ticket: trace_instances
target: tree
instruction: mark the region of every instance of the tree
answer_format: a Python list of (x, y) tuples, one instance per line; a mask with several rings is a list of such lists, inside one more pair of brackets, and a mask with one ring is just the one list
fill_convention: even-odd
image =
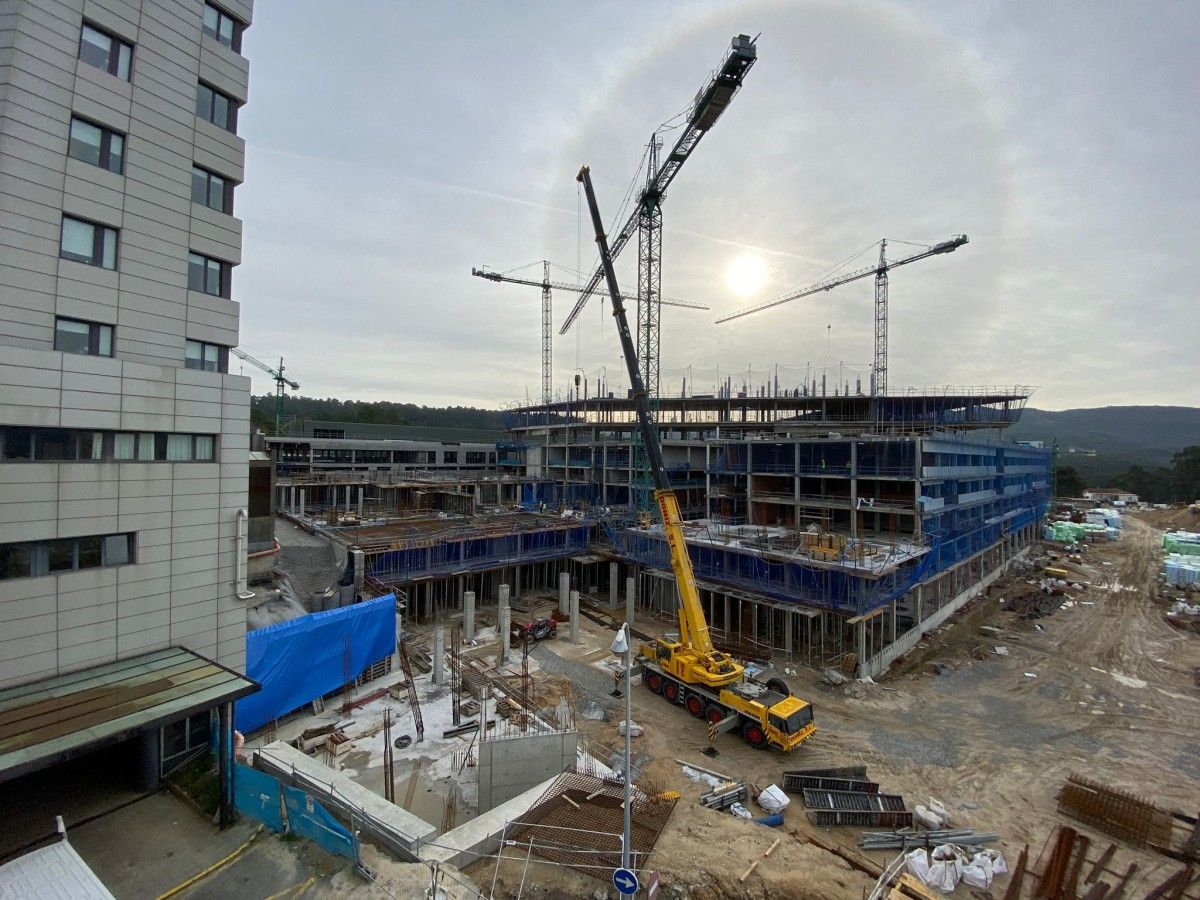
[(1087, 486), (1074, 466), (1058, 466), (1055, 471), (1056, 483), (1056, 494), (1060, 497), (1080, 497)]
[(1180, 502), (1190, 502), (1200, 499), (1200, 444), (1186, 447), (1174, 455), (1172, 461), (1173, 500)]

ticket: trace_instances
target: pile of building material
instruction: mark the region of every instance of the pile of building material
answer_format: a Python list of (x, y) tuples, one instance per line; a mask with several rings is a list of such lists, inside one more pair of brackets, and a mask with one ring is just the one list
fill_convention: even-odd
[(867, 780), (865, 766), (795, 770), (783, 772), (783, 789), (801, 796), (813, 825), (820, 827), (850, 826), (903, 828), (913, 826), (913, 813), (907, 810), (902, 796), (880, 793), (878, 783)]
[(1136, 846), (1169, 847), (1172, 837), (1172, 816), (1170, 812), (1144, 800), (1130, 792), (1120, 790), (1073, 773), (1065, 781), (1058, 795), (1058, 810), (1065, 814)]
[(728, 809), (737, 803), (746, 803), (749, 799), (749, 788), (747, 782), (742, 781), (729, 782), (702, 795), (699, 800), (701, 805), (714, 810), (723, 810)]
[(1181, 530), (1164, 533), (1162, 541), (1162, 549), (1171, 554), (1178, 554), (1184, 556), (1195, 556), (1200, 557), (1200, 533), (1196, 533)]
[(971, 829), (946, 829), (918, 832), (909, 829), (878, 832), (866, 832), (859, 838), (859, 846), (865, 850), (907, 850), (918, 847), (931, 848), (947, 844), (954, 844), (960, 846), (976, 846), (997, 842), (1000, 836), (995, 833), (979, 833)]

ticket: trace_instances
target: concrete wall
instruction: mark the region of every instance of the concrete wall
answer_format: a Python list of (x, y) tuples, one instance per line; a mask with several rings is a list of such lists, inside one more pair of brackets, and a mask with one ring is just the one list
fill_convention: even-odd
[[(241, 101), (247, 97), (248, 62), (202, 33), (202, 0), (14, 0), (0, 17), (0, 270), (0, 425), (212, 434), (217, 449), (215, 462), (0, 462), (0, 543), (134, 531), (137, 550), (134, 564), (39, 577), (0, 580), (0, 687), (172, 645), (182, 645), (239, 670), (244, 664), (245, 609), (234, 597), (235, 511), (247, 503), (249, 378), (184, 368), (187, 338), (231, 347), (238, 343), (238, 303), (187, 289), (188, 252), (200, 252), (236, 265), (240, 261), (242, 225), (237, 218), (191, 202), (193, 163), (239, 182), (243, 179), (244, 141), (195, 116), (196, 83), (202, 79)], [(59, 234), (64, 213), (119, 229), (115, 271), (60, 258)], [(125, 165), (122, 175), (67, 157), (72, 114), (126, 134)], [(77, 58), (83, 18), (134, 45), (131, 80), (125, 81)], [(107, 324), (114, 327), (113, 358), (66, 354), (53, 350), (56, 315)], [(222, 0), (221, 6), (250, 24), (250, 3)]]
[(478, 812), (482, 814), (574, 766), (577, 761), (577, 734), (573, 731), (548, 734), (538, 734), (485, 740), (478, 748), (479, 803)]

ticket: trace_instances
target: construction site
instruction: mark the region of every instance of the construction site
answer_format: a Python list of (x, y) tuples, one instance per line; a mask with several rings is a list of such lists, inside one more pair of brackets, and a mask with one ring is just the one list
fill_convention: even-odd
[[(408, 866), (425, 864), (448, 895), (499, 897), (658, 894), (680, 897), (845, 897), (1146, 898), (1200, 896), (1195, 727), (1200, 648), (1164, 614), (1154, 527), (1135, 518), (1098, 527), (1071, 525), (1072, 507), (1052, 508), (1051, 450), (1007, 438), (1033, 390), (1023, 386), (888, 390), (887, 302), (889, 270), (963, 247), (965, 234), (889, 260), (882, 240), (877, 262), (726, 317), (732, 319), (863, 278), (875, 278), (875, 354), (867, 380), (808, 366), (727, 375), (704, 394), (686, 380), (668, 395), (661, 388), (661, 305), (696, 306), (660, 295), (661, 197), (680, 165), (733, 97), (757, 56), (753, 42), (740, 35), (695, 102), (674, 148), (663, 156), (657, 136), (646, 149), (646, 184), (627, 223), (608, 243), (583, 169), (602, 262), (587, 285), (518, 275), (476, 268), (474, 276), (542, 291), (542, 397), (505, 410), (506, 433), (492, 445), (416, 444), (353, 435), (333, 422), (306, 438), (269, 438), (277, 462), (273, 504), (284, 521), (332, 548), (340, 585), (324, 608), (353, 611), (358, 600), (396, 605), (398, 648), (301, 712), (278, 711), (244, 745), (255, 768), (312, 791)], [(578, 378), (563, 392), (553, 391), (551, 291), (579, 294), (562, 332), (605, 286), (617, 320), (630, 387)], [(637, 235), (636, 326), (627, 323), (611, 260)], [(731, 848), (724, 864), (711, 857), (713, 844)]]
[[(540, 259), (533, 273), (471, 266), (488, 291), (539, 292), (539, 395), (508, 403), (501, 434), (314, 420), (289, 431), (282, 399), (300, 384), (234, 347), (277, 384), (274, 433), (253, 439), (255, 475), (248, 506), (231, 512), (238, 556), (229, 577), (239, 618), (245, 611), (245, 652), (231, 668), (176, 648), (110, 661), (121, 692), (106, 741), (126, 753), (125, 704), (149, 705), (174, 679), (213, 683), (208, 707), (180, 688), (169, 729), (182, 723), (178, 746), (147, 730), (136, 751), (179, 801), (220, 826), (222, 858), (182, 883), (168, 862), (181, 838), (174, 806), (159, 811), (161, 835), (148, 835), (151, 804), (121, 795), (112, 814), (80, 816), (71, 837), (99, 879), (134, 897), (797, 898), (797, 900), (1200, 900), (1200, 511), (1133, 509), (1055, 497), (1055, 450), (1012, 437), (1034, 387), (1023, 385), (900, 387), (888, 380), (890, 272), (932, 258), (951, 268), (970, 241), (964, 233), (926, 244), (879, 239), (864, 260), (718, 319), (713, 327), (865, 280), (874, 286), (870, 366), (768, 365), (714, 373), (701, 389), (689, 366), (675, 383), (663, 367), (662, 307), (707, 310), (703, 304), (662, 295), (663, 210), (668, 189), (743, 88), (758, 58), (757, 37), (735, 34), (683, 112), (650, 135), (625, 206), (606, 229), (588, 165), (578, 170), (581, 234), (595, 237), (597, 265), (573, 274)], [(60, 708), (92, 727), (88, 703), (117, 694), (66, 673), (39, 693), (19, 683), (0, 697), (0, 757), (16, 773), (68, 795), (34, 754), (70, 761), (86, 743), (57, 744)], [(553, 293), (572, 296), (559, 337), (579, 324), (589, 302), (612, 313), (625, 373), (593, 379), (578, 369), (555, 389)], [(163, 434), (161, 462), (217, 462), (201, 435)], [(130, 432), (97, 442), (95, 461), (156, 459), (150, 435), (117, 457)], [(41, 839), (24, 812), (0, 844), (0, 863)], [(621, 291), (615, 261), (636, 255), (636, 281)], [(21, 808), (19, 782), (0, 783), (5, 810)], [(241, 619), (221, 623), (222, 640), (242, 639)]]

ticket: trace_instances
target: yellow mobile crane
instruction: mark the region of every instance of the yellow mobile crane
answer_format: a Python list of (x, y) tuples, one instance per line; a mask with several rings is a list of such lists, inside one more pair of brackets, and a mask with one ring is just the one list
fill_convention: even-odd
[(746, 678), (744, 666), (728, 655), (716, 650), (711, 640), (685, 542), (678, 501), (668, 481), (657, 430), (650, 416), (646, 386), (642, 378), (587, 165), (582, 167), (576, 179), (582, 183), (594, 227), (601, 263), (612, 303), (612, 309), (632, 387), (638, 421), (655, 487), (655, 498), (662, 517), (680, 601), (678, 639), (661, 638), (640, 648), (643, 683), (653, 692), (684, 706), (694, 716), (708, 720), (711, 734), (739, 730), (744, 739), (757, 749), (772, 746), (791, 751), (816, 732), (811, 704), (792, 695), (783, 680), (772, 679), (764, 685)]

